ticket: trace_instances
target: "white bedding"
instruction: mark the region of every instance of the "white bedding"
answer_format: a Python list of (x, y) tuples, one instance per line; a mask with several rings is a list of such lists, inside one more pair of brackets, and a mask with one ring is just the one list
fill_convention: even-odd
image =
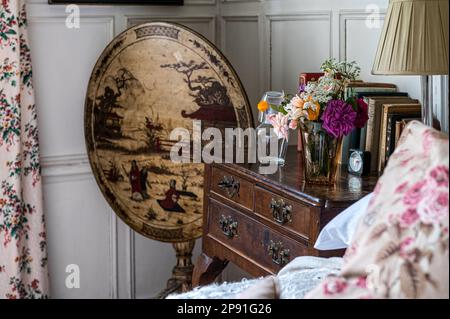
[[(283, 268), (277, 275), (280, 291), (280, 299), (302, 299), (306, 293), (314, 288), (322, 279), (328, 275), (338, 273), (342, 265), (342, 258), (324, 258), (306, 256), (296, 258)], [(259, 279), (250, 279), (252, 280), (243, 279), (242, 281), (233, 283), (212, 284), (207, 286), (196, 288), (189, 292), (181, 294), (173, 294), (166, 297), (169, 299), (233, 299), (235, 295), (243, 291), (247, 288), (256, 283)]]

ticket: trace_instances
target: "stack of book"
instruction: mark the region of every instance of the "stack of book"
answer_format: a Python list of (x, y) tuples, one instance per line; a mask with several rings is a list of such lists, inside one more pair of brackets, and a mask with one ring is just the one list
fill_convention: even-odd
[(345, 93), (346, 100), (350, 94), (354, 94), (363, 96), (368, 95), (372, 96), (374, 94), (397, 93), (397, 88), (395, 84), (385, 83), (364, 82), (362, 81), (354, 81), (349, 84), (346, 88)]
[[(396, 128), (397, 130), (396, 122), (403, 122), (405, 118), (412, 119), (416, 119), (420, 120), (421, 110), (421, 106), (417, 100), (412, 99), (409, 101), (404, 102), (406, 103), (396, 101), (397, 104), (383, 104), (383, 108), (380, 129), (380, 139), (378, 149), (379, 149), (378, 160), (378, 164), (376, 168), (376, 171), (381, 174), (387, 162), (389, 157), (393, 152), (395, 148), (395, 135), (397, 135)], [(401, 132), (397, 133), (401, 135)]]
[(349, 149), (354, 148), (370, 152), (371, 158), (371, 172), (381, 174), (389, 157), (393, 152), (400, 136), (402, 127), (400, 123), (405, 123), (403, 119), (416, 119), (420, 118), (420, 105), (417, 100), (410, 98), (407, 92), (399, 92), (395, 84), (382, 83), (356, 82), (350, 84), (347, 89), (350, 95), (350, 90), (359, 97), (364, 99), (368, 106), (369, 119), (366, 126), (362, 129), (355, 129), (349, 136), (344, 139), (341, 164), (347, 164)]
[[(370, 152), (371, 160), (371, 172), (381, 174), (389, 157), (393, 152), (400, 138), (402, 130), (407, 123), (412, 120), (420, 120), (421, 107), (418, 101), (409, 97), (408, 92), (399, 92), (397, 86), (391, 83), (364, 82), (359, 80), (350, 83), (345, 90), (345, 98), (352, 94), (356, 94), (359, 98), (363, 98), (368, 105), (369, 120), (364, 128), (355, 130), (343, 140), (340, 164), (347, 164), (350, 149), (357, 149)], [(312, 81), (316, 81), (323, 73), (301, 73), (299, 77), (299, 85), (305, 85)], [(301, 139), (299, 134), (298, 151), (302, 151)]]

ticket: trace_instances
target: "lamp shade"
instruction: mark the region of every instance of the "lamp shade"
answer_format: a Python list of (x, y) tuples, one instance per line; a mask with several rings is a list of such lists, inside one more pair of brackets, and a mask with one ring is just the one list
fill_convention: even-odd
[(397, 75), (431, 75), (448, 74), (449, 44), (449, 0), (391, 0), (388, 9), (373, 68), (372, 74)]

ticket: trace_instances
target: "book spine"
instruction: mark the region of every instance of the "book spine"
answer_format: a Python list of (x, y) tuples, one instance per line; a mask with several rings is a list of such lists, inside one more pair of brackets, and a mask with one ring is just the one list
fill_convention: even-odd
[(360, 128), (355, 128), (350, 134), (350, 148), (356, 149), (354, 148), (359, 148), (360, 144), (361, 130)]
[(376, 135), (374, 131), (375, 127), (375, 112), (376, 114), (375, 109), (376, 108), (375, 103), (369, 101), (368, 114), (369, 118), (366, 126), (367, 128), (365, 148), (366, 151), (370, 152), (371, 156), (371, 172), (376, 171), (377, 159), (376, 157), (375, 142), (374, 140)]
[(395, 84), (385, 83), (364, 82), (362, 82), (354, 81), (356, 82), (351, 82), (347, 85), (350, 87), (363, 87), (382, 88), (386, 88), (397, 89), (397, 87)]
[(361, 150), (365, 150), (366, 146), (366, 141), (367, 129), (367, 125), (363, 128), (361, 129), (360, 142), (359, 149)]
[(385, 162), (386, 140), (386, 126), (385, 126), (387, 121), (388, 109), (387, 108), (383, 106), (383, 112), (380, 123), (379, 138), (379, 143), (378, 164), (378, 174), (382, 174), (384, 167)]
[(374, 92), (397, 92), (397, 89), (395, 88), (374, 87), (373, 87), (347, 87), (347, 89), (352, 89), (355, 93)]
[(341, 160), (337, 162), (340, 163), (338, 164), (344, 165), (348, 164), (349, 153), (350, 147), (350, 135), (348, 135), (343, 137), (341, 152)]
[(402, 129), (402, 121), (396, 121), (395, 126), (395, 149), (398, 145), (398, 141), (400, 137)]
[(319, 80), (318, 79), (324, 75), (324, 73), (300, 73), (299, 78), (299, 85), (307, 85), (310, 81), (314, 82)]
[(392, 130), (392, 117), (388, 117), (386, 132), (386, 142), (385, 152), (384, 163), (386, 163), (390, 155), (392, 150), (391, 143), (392, 138), (391, 134), (393, 133)]
[(374, 171), (377, 172), (379, 171), (378, 167), (378, 163), (380, 156), (379, 147), (381, 143), (380, 138), (381, 132), (381, 124), (383, 108), (383, 104), (380, 105), (376, 103), (375, 104), (374, 125), (373, 130), (374, 130), (373, 134), (373, 138), (372, 147), (374, 155)]
[(408, 97), (408, 93), (404, 92), (387, 92), (379, 91), (373, 92), (375, 91), (372, 91), (368, 92), (357, 92), (356, 96), (359, 98), (370, 97)]

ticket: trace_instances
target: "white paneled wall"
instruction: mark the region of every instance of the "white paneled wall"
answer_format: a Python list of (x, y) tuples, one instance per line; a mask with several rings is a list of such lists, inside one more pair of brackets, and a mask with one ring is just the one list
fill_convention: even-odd
[[(109, 43), (114, 36), (114, 17), (95, 17), (83, 18), (81, 29), (66, 29), (65, 24), (66, 17), (62, 15), (56, 15), (52, 17), (29, 17), (30, 35), (30, 40), (33, 51), (36, 95), (39, 102), (39, 110), (46, 116), (41, 116), (40, 121), (41, 136), (46, 136), (41, 141), (41, 151), (44, 156), (53, 158), (60, 155), (79, 155), (85, 153), (83, 129), (83, 115), (79, 107), (84, 105), (84, 91), (89, 77), (96, 60), (105, 46)], [(55, 131), (56, 127), (62, 130)]]
[[(401, 91), (409, 92), (412, 98), (420, 98), (420, 81), (418, 76), (379, 76), (371, 75), (372, 65), (375, 55), (378, 43), (378, 39), (381, 34), (381, 28), (369, 28), (366, 25), (367, 15), (356, 11), (342, 11), (340, 15), (340, 32), (343, 41), (340, 44), (340, 50), (339, 55), (341, 59), (354, 60), (358, 62), (362, 67), (361, 76), (364, 80), (370, 81), (389, 82), (396, 83)], [(380, 13), (381, 21), (381, 27), (384, 20), (384, 13)]]
[[(363, 70), (363, 79), (396, 82), (402, 90), (408, 90), (412, 96), (419, 97), (418, 79), (414, 77), (373, 77), (369, 73), (381, 29), (367, 27), (366, 20), (370, 13), (365, 11), (368, 4), (379, 5), (382, 15), (389, 0), (185, 0), (186, 5), (182, 7), (118, 6), (81, 6), (81, 26), (78, 30), (65, 28), (65, 6), (49, 6), (46, 0), (28, 0), (28, 10), (37, 102), (39, 113), (41, 146), (52, 293), (53, 297), (68, 298), (96, 297), (101, 298), (147, 298), (153, 296), (164, 287), (175, 261), (171, 245), (149, 240), (133, 232), (116, 217), (98, 190), (87, 160), (83, 132), (83, 117), (84, 99), (89, 76), (98, 56), (109, 41), (129, 26), (150, 20), (166, 20), (184, 24), (203, 34), (221, 48), (235, 67), (254, 106), (265, 89), (296, 91), (299, 71), (317, 71), (321, 62), (328, 56), (358, 61)], [(79, 264), (81, 275), (81, 288), (68, 290), (64, 284), (66, 276), (65, 269), (68, 264)], [(224, 280), (239, 279), (243, 274), (231, 265), (224, 273)], [(201, 249), (199, 240), (194, 251), (196, 257)]]
[[(225, 52), (227, 57), (237, 71), (239, 76), (245, 88), (250, 100), (254, 104), (260, 98), (261, 92), (261, 85), (260, 78), (262, 74), (260, 66), (261, 58), (258, 35), (258, 16), (229, 16), (221, 18), (220, 33), (221, 37), (220, 47)], [(255, 121), (256, 124), (256, 116)]]

